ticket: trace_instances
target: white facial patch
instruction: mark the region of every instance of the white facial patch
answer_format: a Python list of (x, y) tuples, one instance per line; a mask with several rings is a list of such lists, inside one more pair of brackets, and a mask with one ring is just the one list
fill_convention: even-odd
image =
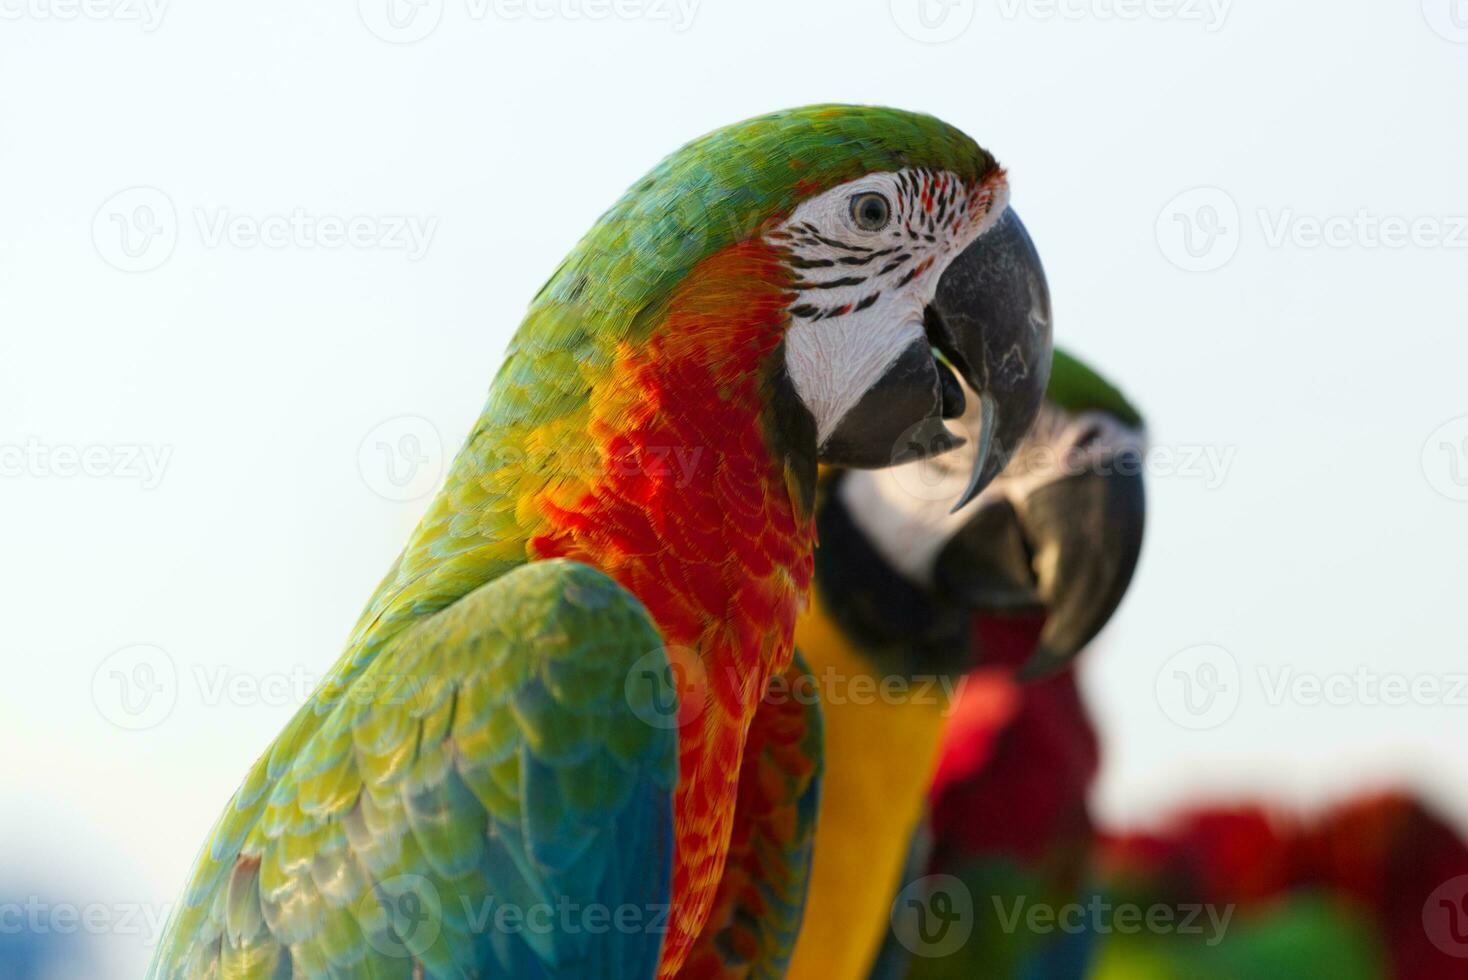
[(1048, 402), (1043, 404), (1034, 426), (1001, 474), (963, 509), (950, 515), (949, 510), (968, 482), (978, 442), (977, 396), (965, 386), (969, 409), (958, 422), (967, 440), (964, 446), (943, 455), (879, 471), (853, 471), (844, 478), (838, 491), (853, 520), (893, 568), (918, 585), (931, 585), (936, 558), (944, 546), (985, 505), (1005, 498), (1023, 515), (1026, 499), (1038, 488), (1074, 474), (1099, 471), (1120, 453), (1133, 450), (1141, 460), (1146, 450), (1146, 434), (1103, 412), (1066, 413)]
[[(953, 173), (908, 169), (867, 175), (803, 202), (783, 224), (766, 236), (771, 245), (788, 251), (798, 276), (796, 300), (790, 306), (791, 325), (786, 335), (786, 365), (792, 384), (816, 420), (818, 446), (825, 443), (845, 415), (886, 372), (909, 345), (924, 338), (923, 316), (950, 261), (993, 224), (1007, 205), (1008, 190), (1001, 171), (977, 188), (966, 185)], [(874, 220), (885, 212), (887, 221), (878, 228)]]

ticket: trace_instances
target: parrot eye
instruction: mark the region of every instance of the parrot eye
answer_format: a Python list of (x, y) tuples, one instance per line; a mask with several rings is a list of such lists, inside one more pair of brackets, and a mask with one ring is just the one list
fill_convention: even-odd
[(890, 221), (890, 206), (886, 198), (880, 193), (868, 192), (854, 195), (851, 200), (851, 215), (854, 222), (860, 229), (871, 232), (881, 231)]

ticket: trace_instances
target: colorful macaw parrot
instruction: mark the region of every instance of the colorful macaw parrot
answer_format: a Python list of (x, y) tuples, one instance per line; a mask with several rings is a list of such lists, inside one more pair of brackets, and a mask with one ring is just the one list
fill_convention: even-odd
[[(809, 904), (789, 975), (798, 978), (866, 978), (877, 968), (900, 977), (908, 949), (881, 952), (891, 932), (895, 894), (926, 871), (908, 868), (935, 777), (945, 783), (982, 764), (987, 744), (1017, 714), (1020, 702), (1054, 706), (1030, 711), (1036, 736), (1047, 740), (1047, 757), (1006, 774), (1009, 796), (991, 808), (984, 821), (1016, 834), (1016, 860), (1039, 860), (1059, 828), (1041, 822), (1071, 788), (1087, 785), (1096, 765), (1095, 741), (1044, 719), (1077, 698), (1070, 675), (1024, 684), (1018, 677), (1054, 672), (1090, 642), (1115, 612), (1139, 558), (1144, 515), (1141, 463), (1145, 440), (1140, 417), (1116, 389), (1078, 361), (1057, 350), (1044, 405), (1033, 430), (1000, 476), (968, 506), (949, 514), (952, 488), (963, 483), (964, 452), (884, 471), (840, 473), (822, 483), (814, 598), (797, 626), (797, 642), (825, 697), (826, 759)], [(892, 697), (860, 699), (841, 695), (841, 679), (864, 678), (902, 682)], [(971, 955), (978, 946), (946, 961), (962, 965), (953, 976), (1008, 976)], [(964, 831), (950, 826), (942, 784), (933, 798), (936, 837)], [(952, 324), (974, 303), (954, 302), (941, 289), (936, 305)], [(972, 411), (961, 421), (976, 426)]]
[(803, 905), (820, 751), (815, 708), (761, 710), (771, 680), (799, 676), (792, 632), (813, 572), (817, 465), (882, 466), (956, 447), (943, 422), (965, 411), (958, 372), (974, 394), (966, 409), (984, 420), (956, 499), (966, 503), (1002, 468), (1042, 391), (1049, 362), (1049, 324), (1030, 317), (951, 325), (929, 307), (952, 261), (982, 236), (996, 255), (988, 263), (1029, 289), (1031, 251), (1016, 218), (1006, 218), (1006, 172), (968, 136), (934, 118), (880, 107), (820, 106), (771, 114), (711, 133), (666, 158), (603, 216), (536, 296), (442, 489), (372, 598), (328, 677), (250, 771), (209, 836), (153, 962), (152, 977), (634, 977), (780, 973)]

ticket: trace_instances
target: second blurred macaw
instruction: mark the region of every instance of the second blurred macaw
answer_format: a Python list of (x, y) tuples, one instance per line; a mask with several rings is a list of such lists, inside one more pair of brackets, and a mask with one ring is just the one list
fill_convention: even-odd
[[(1019, 702), (1017, 671), (1030, 676), (1054, 672), (1094, 638), (1120, 603), (1139, 558), (1144, 512), (1141, 466), (1145, 439), (1139, 414), (1114, 387), (1077, 360), (1057, 350), (1048, 389), (1036, 426), (999, 478), (969, 506), (949, 514), (950, 485), (962, 478), (962, 450), (947, 462), (833, 476), (822, 487), (814, 599), (797, 628), (797, 641), (822, 692), (826, 727), (826, 768), (807, 913), (792, 963), (792, 978), (864, 978), (870, 974), (889, 931), (890, 915), (939, 763), (940, 743), (964, 746), (969, 756), (943, 754), (944, 768), (983, 764), (982, 727), (997, 733)], [(1024, 859), (1045, 860), (1053, 829), (1027, 817), (1024, 793), (1031, 794), (1037, 817), (1056, 809), (1047, 797), (1088, 782), (1096, 766), (1095, 742), (1062, 727), (1049, 733), (1054, 756), (1014, 787), (1021, 795), (992, 816), (1030, 840)], [(1068, 674), (1027, 688), (1054, 703), (1058, 715), (1076, 694)], [(973, 977), (974, 958), (953, 958), (959, 964)], [(958, 320), (962, 309), (943, 309), (946, 320)]]

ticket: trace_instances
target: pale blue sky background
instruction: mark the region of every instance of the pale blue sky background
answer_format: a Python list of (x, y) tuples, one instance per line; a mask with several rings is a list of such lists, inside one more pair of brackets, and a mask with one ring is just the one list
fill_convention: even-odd
[[(1389, 778), (1413, 781), (1468, 823), (1468, 652), (1463, 585), (1468, 566), (1468, 228), (1468, 0), (1238, 0), (1215, 8), (1194, 0), (990, 0), (918, 9), (907, 0), (702, 0), (691, 7), (619, 0), (629, 20), (566, 0), (547, 6), (432, 0), (387, 19), (387, 0), (147, 5), (105, 0), (102, 15), (62, 19), (55, 0), (0, 0), (0, 589), (6, 611), (0, 708), (8, 739), (0, 764), (0, 902), (29, 893), (108, 906), (100, 948), (109, 976), (139, 972), (150, 928), (236, 782), (328, 663), (425, 502), (421, 495), (465, 433), (524, 305), (591, 220), (663, 154), (704, 130), (769, 109), (826, 100), (886, 103), (933, 112), (971, 132), (1010, 166), (1015, 200), (1049, 267), (1060, 339), (1115, 378), (1151, 418), (1155, 445), (1149, 538), (1136, 586), (1083, 676), (1104, 728), (1107, 768), (1097, 801), (1107, 820), (1134, 821), (1195, 793), (1249, 792), (1313, 804)], [(1371, 681), (1418, 685), (1414, 704), (1371, 704)], [(1312, 703), (1311, 677), (1343, 704)], [(1341, 215), (1326, 246), (1311, 229)]]

